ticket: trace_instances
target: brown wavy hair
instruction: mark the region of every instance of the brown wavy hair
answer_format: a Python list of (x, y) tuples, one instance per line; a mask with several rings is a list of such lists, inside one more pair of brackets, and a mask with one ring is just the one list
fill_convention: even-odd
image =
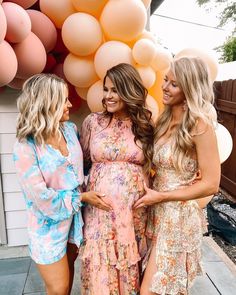
[[(134, 67), (129, 64), (121, 63), (109, 69), (106, 74), (103, 81), (103, 86), (105, 86), (106, 78), (109, 77), (113, 84), (116, 89), (117, 93), (124, 103), (126, 107), (126, 111), (131, 120), (132, 124), (132, 131), (134, 135), (134, 140), (137, 145), (137, 141), (141, 142), (145, 160), (144, 167), (144, 171), (148, 174), (150, 173), (152, 161), (153, 153), (154, 130), (151, 119), (152, 114), (146, 107), (146, 99), (148, 92), (144, 86), (142, 82), (141, 78), (138, 72)], [(108, 116), (112, 119), (113, 114), (105, 110), (104, 115)], [(103, 104), (106, 109), (106, 107), (103, 99)]]

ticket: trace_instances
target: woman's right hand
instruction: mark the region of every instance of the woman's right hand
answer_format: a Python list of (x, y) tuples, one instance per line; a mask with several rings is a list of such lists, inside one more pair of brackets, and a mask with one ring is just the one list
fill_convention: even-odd
[(100, 209), (107, 211), (113, 210), (112, 206), (108, 203), (103, 200), (103, 199), (105, 196), (104, 194), (97, 192), (93, 191), (89, 191), (87, 192), (83, 192), (81, 195), (81, 201), (84, 202), (89, 203), (89, 204), (94, 206)]

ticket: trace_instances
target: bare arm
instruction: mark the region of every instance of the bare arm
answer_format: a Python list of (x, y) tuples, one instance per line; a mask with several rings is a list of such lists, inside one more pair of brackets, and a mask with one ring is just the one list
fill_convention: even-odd
[(134, 208), (139, 208), (145, 206), (150, 205), (161, 202), (174, 201), (185, 201), (189, 200), (202, 198), (213, 194), (217, 192), (219, 187), (220, 179), (220, 163), (218, 150), (216, 138), (215, 133), (212, 127), (206, 126), (206, 131), (198, 135), (194, 136), (194, 141), (196, 148), (199, 169), (201, 172), (201, 178), (192, 185), (184, 188), (166, 192), (159, 192), (146, 188), (146, 194), (140, 199), (135, 203)]

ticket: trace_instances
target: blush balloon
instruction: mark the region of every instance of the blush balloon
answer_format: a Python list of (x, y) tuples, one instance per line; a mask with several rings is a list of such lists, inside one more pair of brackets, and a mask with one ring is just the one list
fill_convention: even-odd
[(0, 44), (3, 41), (6, 35), (7, 27), (7, 23), (5, 14), (3, 9), (1, 5), (0, 6)]

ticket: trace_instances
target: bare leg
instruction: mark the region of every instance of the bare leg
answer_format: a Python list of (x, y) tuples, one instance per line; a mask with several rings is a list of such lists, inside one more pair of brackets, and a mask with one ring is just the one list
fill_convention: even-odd
[(148, 263), (146, 268), (141, 286), (140, 295), (155, 295), (157, 294), (150, 291), (149, 290), (153, 276), (157, 271), (156, 262), (155, 263), (156, 249), (156, 245), (155, 243), (152, 247), (151, 253), (149, 258)]
[(48, 265), (37, 264), (37, 266), (46, 286), (46, 290), (48, 295), (68, 295), (69, 289), (69, 268), (68, 264), (67, 255), (64, 255), (62, 259), (52, 264)]
[(67, 246), (67, 256), (69, 267), (69, 293), (67, 294), (70, 294), (72, 288), (74, 276), (74, 263), (78, 255), (78, 249), (76, 245), (74, 244), (68, 243)]

